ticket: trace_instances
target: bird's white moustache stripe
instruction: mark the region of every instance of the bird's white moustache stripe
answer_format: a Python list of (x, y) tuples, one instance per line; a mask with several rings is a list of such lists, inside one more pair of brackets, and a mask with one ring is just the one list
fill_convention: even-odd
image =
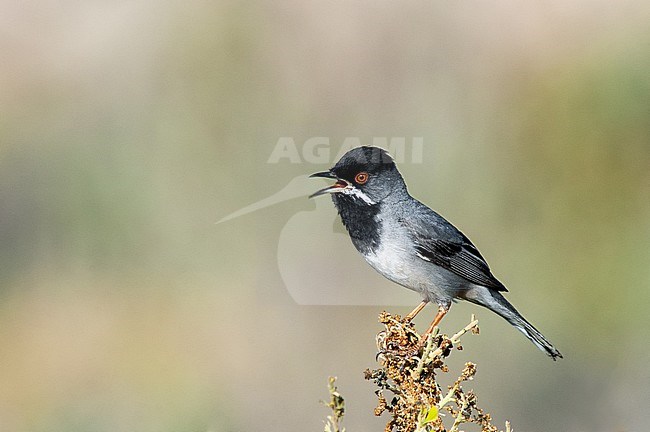
[(360, 199), (367, 203), (367, 204), (372, 205), (376, 204), (376, 202), (374, 201), (364, 193), (364, 192), (357, 188), (353, 187), (347, 187), (340, 191), (344, 193), (344, 194), (352, 196)]

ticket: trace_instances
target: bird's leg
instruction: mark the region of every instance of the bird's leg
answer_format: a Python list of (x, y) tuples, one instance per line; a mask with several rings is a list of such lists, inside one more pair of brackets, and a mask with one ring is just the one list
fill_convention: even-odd
[[(429, 337), (437, 325), (438, 325), (449, 309), (449, 305), (445, 306), (439, 304), (438, 311), (431, 324), (424, 334), (421, 336), (419, 341), (416, 345), (401, 353), (399, 351), (387, 350), (384, 352), (390, 352), (394, 354), (400, 354), (409, 357), (417, 354), (426, 344)], [(428, 300), (423, 300), (414, 310), (405, 317), (405, 321), (409, 322), (428, 304)]]
[(450, 308), (439, 305), (438, 312), (428, 329), (426, 331), (422, 336), (420, 340), (420, 344), (424, 345), (426, 342), (429, 336), (445, 315)]
[(410, 356), (417, 354), (421, 348), (422, 350), (426, 344), (429, 337), (433, 331), (436, 326), (437, 326), (449, 309), (449, 307), (439, 305), (437, 313), (429, 327), (426, 331), (421, 337), (417, 345), (406, 354)]
[[(426, 344), (429, 337), (435, 328), (440, 322), (449, 309), (449, 306), (445, 306), (439, 305), (437, 314), (429, 327), (426, 331), (421, 337), (418, 343), (405, 352), (404, 356), (410, 357), (416, 355)], [(416, 310), (421, 308), (425, 306), (420, 304)]]
[[(421, 310), (428, 304), (429, 300), (423, 300), (420, 304), (407, 315), (405, 316), (404, 321), (406, 323), (410, 323)], [(412, 348), (407, 351), (406, 352), (408, 356), (416, 355), (419, 344), (417, 344), (415, 349)], [(386, 352), (394, 354), (402, 354), (399, 350), (388, 349), (380, 353), (386, 353)]]
[(418, 306), (405, 317), (405, 321), (408, 322), (412, 321), (419, 312), (428, 304), (428, 300), (423, 300)]

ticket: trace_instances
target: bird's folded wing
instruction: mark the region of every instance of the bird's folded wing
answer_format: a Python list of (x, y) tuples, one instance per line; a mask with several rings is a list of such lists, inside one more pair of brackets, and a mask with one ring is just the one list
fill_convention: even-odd
[(443, 218), (433, 211), (437, 219), (435, 225), (426, 224), (420, 219), (412, 219), (405, 223), (412, 235), (419, 258), (442, 267), (475, 284), (483, 286), (499, 291), (507, 291), (506, 287), (495, 277), (493, 276), (487, 263), (469, 239)]

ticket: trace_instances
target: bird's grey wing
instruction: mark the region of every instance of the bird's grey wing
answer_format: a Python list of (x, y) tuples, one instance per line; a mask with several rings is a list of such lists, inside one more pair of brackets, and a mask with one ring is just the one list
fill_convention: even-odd
[(492, 274), (486, 261), (467, 237), (441, 216), (426, 207), (427, 212), (423, 215), (419, 211), (414, 217), (402, 220), (402, 224), (409, 230), (415, 245), (417, 255), (423, 260), (444, 268), (475, 284), (483, 286), (499, 291), (507, 291), (506, 287)]

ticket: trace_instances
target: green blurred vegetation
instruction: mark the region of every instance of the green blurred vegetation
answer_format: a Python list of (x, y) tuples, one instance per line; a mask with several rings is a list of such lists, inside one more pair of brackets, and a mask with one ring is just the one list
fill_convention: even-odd
[[(565, 361), (552, 364), (499, 319), (469, 305), (457, 304), (447, 319), (452, 329), (475, 311), (482, 322), (482, 336), (466, 344), (485, 371), (476, 383), (477, 393), (490, 396), (491, 414), (508, 413), (516, 430), (643, 430), (647, 424), (650, 348), (647, 343), (650, 265), (650, 34), (647, 27), (650, 9), (644, 2), (550, 3), (544, 12), (531, 5), (484, 3), (477, 5), (312, 4), (297, 2), (162, 2), (107, 3), (4, 4), (0, 90), (0, 430), (163, 431), (319, 430), (322, 411), (318, 403), (326, 377), (335, 374), (349, 406), (345, 424), (349, 431), (381, 430), (381, 421), (371, 417), (375, 398), (360, 372), (372, 365), (378, 308), (296, 306), (283, 285), (277, 265), (278, 238), (286, 222), (297, 212), (315, 209), (313, 202), (296, 198), (218, 226), (219, 218), (279, 191), (293, 178), (325, 167), (310, 164), (266, 163), (279, 137), (293, 137), (298, 144), (313, 136), (330, 136), (334, 154), (345, 137), (424, 137), (424, 163), (401, 166), (413, 194), (445, 215), (472, 238), (511, 291), (509, 299), (565, 353)], [(325, 226), (322, 233), (303, 232), (306, 242), (332, 233)], [(366, 271), (360, 258), (346, 272)], [(496, 338), (508, 353), (490, 352)], [(368, 283), (389, 284), (378, 276)]]

